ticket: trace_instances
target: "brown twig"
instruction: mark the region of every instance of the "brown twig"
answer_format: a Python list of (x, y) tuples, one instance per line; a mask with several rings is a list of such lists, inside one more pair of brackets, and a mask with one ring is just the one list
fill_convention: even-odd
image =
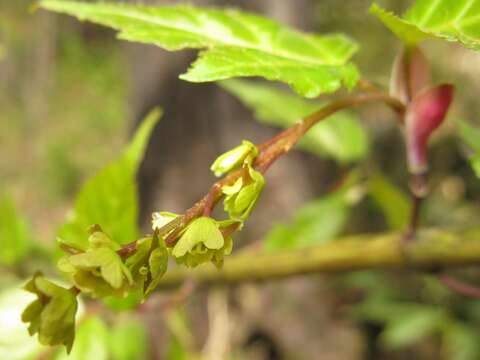
[[(335, 101), (323, 107), (319, 110), (306, 117), (292, 127), (283, 131), (271, 139), (257, 146), (260, 152), (254, 163), (254, 167), (260, 171), (266, 172), (270, 166), (280, 157), (290, 151), (293, 146), (298, 142), (309, 129), (322, 120), (339, 111), (364, 104), (376, 102), (384, 102), (398, 114), (403, 114), (405, 107), (400, 101), (384, 93), (378, 91), (365, 94), (353, 95), (340, 100)], [(168, 234), (165, 241), (166, 245), (170, 247), (174, 246), (177, 240), (179, 233), (187, 226), (190, 221), (199, 216), (204, 212), (206, 206), (210, 207), (207, 213), (216, 205), (222, 196), (218, 189), (224, 186), (233, 184), (239, 177), (243, 176), (245, 169), (240, 169), (230, 174), (214, 184), (206, 195), (189, 209), (185, 213), (158, 230), (159, 237)], [(135, 241), (124, 246), (118, 253), (124, 257), (127, 257), (135, 251), (136, 245)]]
[(464, 282), (456, 278), (446, 274), (442, 274), (437, 276), (440, 282), (444, 284), (447, 288), (454, 292), (464, 296), (476, 299), (480, 299), (480, 288), (470, 284)]

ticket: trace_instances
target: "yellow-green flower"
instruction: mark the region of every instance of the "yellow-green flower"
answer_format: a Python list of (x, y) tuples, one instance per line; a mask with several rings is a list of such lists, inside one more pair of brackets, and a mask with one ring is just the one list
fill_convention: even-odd
[(250, 166), (248, 168), (248, 176), (240, 178), (231, 186), (223, 186), (222, 191), (226, 196), (224, 202), (224, 209), (229, 214), (230, 218), (238, 221), (242, 221), (246, 220), (254, 208), (263, 190), (265, 183), (263, 175)]
[(172, 256), (176, 259), (177, 263), (183, 264), (190, 268), (206, 262), (211, 262), (218, 267), (223, 266), (223, 257), (230, 254), (233, 246), (231, 237), (224, 238), (218, 224), (214, 219), (207, 217), (201, 217), (192, 221), (187, 227), (172, 250)]
[(28, 306), (22, 314), (22, 321), (30, 324), (28, 330), (31, 336), (38, 332), (38, 338), (40, 343), (51, 346), (62, 344), (66, 346), (68, 352), (70, 352), (75, 336), (75, 317), (78, 305), (76, 297), (70, 290), (56, 285), (44, 278), (42, 274), (38, 273), (25, 285), (24, 289), (37, 295), (37, 299)]
[(133, 281), (130, 271), (124, 264), (121, 258), (117, 253), (121, 246), (115, 242), (104, 233), (98, 230), (93, 232), (89, 239), (90, 246), (85, 252), (64, 257), (57, 263), (60, 270), (70, 275), (76, 287), (97, 297), (101, 297), (110, 295), (125, 296), (127, 292), (129, 285), (132, 285)]
[(255, 145), (249, 141), (243, 140), (242, 144), (227, 152), (219, 156), (212, 165), (211, 169), (217, 177), (221, 176), (239, 167), (246, 161), (251, 163), (254, 158), (258, 155), (258, 151)]

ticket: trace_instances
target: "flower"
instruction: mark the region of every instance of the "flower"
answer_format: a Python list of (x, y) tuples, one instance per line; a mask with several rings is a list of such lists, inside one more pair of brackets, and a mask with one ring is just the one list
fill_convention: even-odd
[(33, 301), (22, 313), (22, 321), (30, 324), (28, 330), (30, 335), (38, 334), (39, 343), (52, 346), (62, 344), (66, 346), (68, 354), (70, 352), (73, 344), (75, 333), (75, 316), (77, 311), (78, 305), (76, 297), (72, 291), (54, 284), (43, 277), (42, 273), (38, 273), (25, 285), (24, 289), (37, 295), (37, 300)]
[(116, 253), (121, 247), (98, 228), (95, 228), (92, 233), (89, 239), (89, 248), (84, 252), (64, 257), (59, 260), (58, 265), (60, 270), (70, 275), (75, 285), (84, 292), (88, 292), (97, 297), (112, 295), (120, 296), (124, 296), (129, 285), (132, 285), (133, 281), (132, 276), (129, 270), (123, 263), (122, 258)]
[(224, 175), (224, 174), (241, 166), (244, 161), (250, 162), (258, 155), (258, 151), (255, 145), (249, 141), (243, 140), (242, 144), (227, 152), (219, 156), (214, 162), (211, 166), (211, 169), (217, 177)]
[(207, 217), (201, 217), (192, 221), (183, 232), (172, 250), (172, 256), (176, 259), (177, 263), (183, 264), (189, 267), (194, 267), (206, 262), (210, 261), (218, 267), (223, 266), (223, 257), (230, 254), (233, 246), (231, 237), (225, 238), (220, 230), (220, 225), (214, 219)]
[(245, 177), (240, 178), (231, 186), (223, 186), (222, 191), (226, 196), (224, 202), (224, 208), (232, 220), (242, 221), (246, 220), (255, 206), (262, 192), (265, 185), (265, 181), (263, 175), (248, 165), (248, 173)]
[(151, 293), (155, 288), (166, 271), (168, 264), (168, 252), (162, 240), (162, 242), (155, 233), (153, 237), (147, 237), (137, 240), (135, 253), (126, 260), (125, 264), (131, 273), (136, 285), (141, 287), (145, 296)]
[(178, 215), (173, 213), (167, 212), (154, 212), (152, 215), (152, 229), (155, 231), (160, 229), (178, 217)]

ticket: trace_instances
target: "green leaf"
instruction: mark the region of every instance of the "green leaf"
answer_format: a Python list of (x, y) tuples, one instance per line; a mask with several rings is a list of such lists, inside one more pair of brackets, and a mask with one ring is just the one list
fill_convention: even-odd
[(138, 360), (147, 358), (147, 333), (145, 325), (138, 321), (127, 319), (122, 319), (110, 330), (109, 341), (109, 347), (112, 360)]
[(480, 129), (471, 125), (465, 121), (461, 121), (457, 121), (457, 125), (459, 132), (460, 137), (474, 152), (472, 156), (470, 156), (469, 160), (472, 167), (477, 176), (480, 177), (480, 141), (479, 143), (480, 135)]
[(402, 311), (403, 316), (396, 316), (392, 321), (388, 322), (386, 328), (381, 335), (381, 339), (389, 348), (399, 348), (415, 344), (419, 342), (425, 337), (434, 333), (440, 330), (442, 325), (446, 318), (445, 311), (441, 308), (436, 308), (431, 306), (415, 304)]
[(378, 171), (370, 176), (368, 183), (369, 187), (369, 194), (375, 203), (382, 211), (390, 228), (393, 230), (399, 230), (404, 228), (408, 220), (410, 209), (409, 201), (406, 195)]
[(5, 265), (10, 266), (19, 263), (25, 256), (31, 247), (32, 245), (32, 237), (26, 220), (20, 216), (15, 208), (13, 201), (8, 195), (0, 196), (0, 265)]
[(233, 77), (258, 76), (287, 83), (300, 94), (307, 97), (315, 97), (324, 92), (332, 92), (344, 85), (350, 88), (354, 86), (358, 78), (358, 73), (355, 67), (348, 62), (357, 49), (357, 45), (344, 35), (336, 34), (320, 36), (293, 31), (275, 22), (259, 16), (234, 10), (223, 10), (195, 7), (185, 5), (153, 7), (101, 3), (93, 4), (56, 0), (44, 0), (39, 5), (46, 9), (75, 16), (82, 20), (87, 20), (119, 30), (119, 38), (126, 40), (154, 44), (167, 50), (174, 51), (187, 48), (204, 49), (186, 74), (179, 76), (183, 79), (194, 82), (216, 81)]
[[(298, 120), (320, 109), (324, 105), (321, 101), (306, 100), (300, 97), (269, 85), (261, 84), (251, 81), (229, 80), (220, 83), (222, 87), (238, 98), (243, 103), (254, 110), (256, 118), (262, 123), (285, 128), (289, 128)], [(342, 163), (346, 163), (362, 159), (366, 156), (368, 149), (368, 141), (366, 133), (360, 124), (350, 112), (342, 111), (331, 116), (326, 120), (316, 125), (306, 134), (298, 146), (321, 157), (330, 157)]]
[(62, 353), (55, 357), (55, 360), (89, 360), (93, 359), (98, 360), (106, 360), (110, 359), (108, 346), (109, 344), (109, 330), (102, 320), (98, 317), (94, 316), (89, 316), (86, 320), (82, 322), (78, 329), (74, 345), (71, 354), (69, 355)]
[(87, 181), (77, 196), (74, 208), (68, 220), (59, 230), (59, 238), (66, 244), (75, 248), (85, 250), (87, 246), (86, 230), (94, 223), (100, 223), (107, 233), (121, 245), (135, 240), (138, 236), (139, 231), (137, 223), (137, 188), (135, 176), (146, 147), (148, 139), (154, 126), (162, 114), (158, 108), (149, 114), (139, 127), (132, 140), (120, 158), (103, 169), (96, 175)]
[(407, 11), (403, 18), (398, 17), (392, 13), (385, 10), (374, 3), (370, 9), (372, 13), (379, 17), (382, 22), (408, 45), (413, 46), (422, 41), (429, 38), (436, 38), (454, 42), (459, 42), (464, 46), (476, 50), (480, 50), (480, 0), (417, 0), (413, 6)]
[(345, 196), (345, 191), (342, 190), (312, 201), (298, 210), (295, 214), (293, 219), (289, 225), (278, 225), (274, 227), (266, 237), (264, 245), (267, 250), (272, 250), (287, 249), (305, 247), (315, 244), (320, 244), (334, 239), (340, 232), (344, 226), (348, 215), (348, 204)]

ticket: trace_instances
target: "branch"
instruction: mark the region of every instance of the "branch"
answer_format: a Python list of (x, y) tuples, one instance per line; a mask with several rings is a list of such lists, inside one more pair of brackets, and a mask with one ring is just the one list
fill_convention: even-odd
[(373, 235), (360, 235), (344, 238), (327, 244), (314, 246), (309, 248), (272, 252), (241, 252), (229, 258), (221, 271), (208, 264), (192, 269), (178, 267), (166, 273), (157, 288), (161, 289), (176, 287), (188, 280), (192, 280), (199, 284), (232, 284), (253, 281), (262, 281), (306, 274), (321, 273), (333, 273), (346, 272), (354, 270), (384, 268), (436, 270), (448, 268), (480, 264), (480, 229), (464, 231), (452, 231), (433, 229), (426, 229), (418, 232), (415, 242), (405, 245), (402, 233), (388, 233)]
[[(365, 94), (357, 94), (330, 103), (308, 116), (302, 119), (295, 125), (263, 143), (257, 146), (260, 153), (254, 163), (254, 167), (264, 174), (274, 162), (280, 157), (290, 151), (293, 147), (305, 134), (311, 128), (322, 120), (339, 111), (369, 103), (379, 102), (383, 102), (399, 115), (403, 114), (405, 110), (405, 106), (398, 100), (381, 91), (371, 91)], [(189, 222), (205, 212), (208, 214), (222, 197), (222, 193), (217, 190), (224, 186), (233, 184), (236, 180), (244, 174), (244, 168), (230, 174), (219, 181), (213, 184), (208, 193), (183, 214), (157, 231), (157, 235), (161, 236), (169, 234), (165, 241), (167, 246), (173, 247), (177, 241), (179, 232), (184, 229)], [(124, 258), (129, 256), (136, 251), (136, 241), (123, 246), (118, 252)]]

